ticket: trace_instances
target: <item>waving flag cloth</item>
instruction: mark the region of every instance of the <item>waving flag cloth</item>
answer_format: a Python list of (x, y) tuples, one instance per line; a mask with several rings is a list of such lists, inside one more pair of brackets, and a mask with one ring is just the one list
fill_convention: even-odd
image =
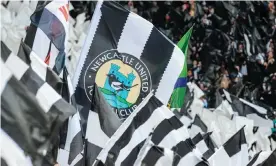
[[(34, 94), (39, 104), (47, 115), (49, 119), (49, 123), (54, 126), (50, 126), (53, 134), (52, 141), (56, 141), (56, 144), (52, 145), (58, 147), (58, 141), (57, 134), (63, 122), (76, 112), (75, 108), (65, 101), (60, 95), (54, 88), (61, 89), (55, 86), (60, 82), (59, 77), (33, 52), (32, 52), (23, 42), (19, 51), (18, 56), (14, 55), (11, 51), (10, 52), (3, 42), (1, 42), (1, 58), (4, 62), (7, 67), (18, 80), (25, 85), (32, 94)], [(55, 147), (50, 147), (48, 152), (53, 152), (56, 156), (57, 151)]]
[(247, 165), (248, 166), (264, 166), (266, 162), (269, 165), (273, 165), (273, 163), (276, 163), (276, 150), (272, 151), (261, 151), (254, 156)]
[[(70, 116), (76, 112), (75, 108), (65, 101), (46, 81), (49, 75), (46, 74), (49, 72), (53, 72), (50, 68), (48, 71), (47, 65), (42, 62), (37, 56), (34, 52), (27, 52), (31, 50), (30, 49), (23, 52), (19, 52), (18, 57), (11, 52), (6, 51), (1, 53), (1, 58), (6, 66), (12, 73), (15, 77), (27, 87), (29, 91), (35, 95), (38, 102), (43, 109), (49, 116), (52, 120), (61, 123), (65, 121)], [(1, 48), (7, 48), (3, 42), (1, 42)], [(27, 60), (20, 57), (29, 57), (26, 55), (30, 55), (30, 59)], [(11, 54), (5, 54), (9, 52)], [(57, 74), (55, 78), (58, 78)]]
[(141, 17), (127, 10), (118, 3), (111, 1), (98, 1), (92, 20), (88, 35), (81, 54), (73, 80), (74, 87), (76, 87), (76, 97), (78, 104), (84, 107), (82, 111), (88, 113), (94, 82), (96, 82), (105, 98), (121, 119), (127, 118), (145, 97), (154, 89), (156, 97), (166, 104), (167, 104), (174, 87), (174, 85), (183, 67), (184, 61), (184, 56), (180, 49), (174, 44), (149, 22)]
[(249, 102), (243, 99), (237, 97), (231, 94), (224, 90), (223, 91), (222, 95), (224, 99), (224, 101), (227, 101), (230, 105), (231, 108), (229, 113), (232, 117), (233, 114), (238, 114), (236, 115), (247, 117), (248, 119), (252, 119), (254, 122), (254, 126), (264, 127), (268, 127), (273, 128), (273, 122), (272, 120), (268, 118), (268, 114), (270, 114), (270, 111), (264, 108)]
[(110, 138), (115, 132), (119, 127), (121, 124), (121, 122), (119, 118), (116, 113), (112, 110), (111, 106), (107, 103), (102, 93), (96, 84), (94, 84), (93, 93), (93, 95), (91, 101), (91, 110), (89, 111), (88, 118), (86, 133), (86, 147), (85, 152), (86, 156), (85, 157), (86, 165), (92, 165), (98, 155)]
[[(77, 166), (83, 166), (84, 164), (84, 141), (83, 132), (82, 132), (79, 112), (77, 111), (75, 114), (70, 117), (61, 129), (60, 132), (60, 141), (59, 150), (57, 158), (57, 162), (61, 165), (66, 166), (72, 165)], [(72, 84), (71, 79), (67, 70), (65, 66), (63, 70), (63, 75), (64, 83), (63, 85), (61, 94), (64, 99), (76, 108), (77, 108), (75, 100), (73, 88)]]
[(177, 46), (181, 49), (184, 54), (184, 65), (182, 70), (175, 84), (173, 92), (170, 99), (169, 106), (170, 108), (174, 108), (181, 109), (184, 103), (184, 98), (186, 93), (187, 79), (187, 63), (188, 47), (190, 38), (192, 33), (193, 27), (191, 27), (185, 34), (177, 44)]
[(31, 158), (34, 165), (41, 165), (43, 159), (50, 143), (50, 138), (57, 134), (51, 131), (51, 127), (54, 127), (54, 123), (51, 122), (48, 117), (38, 103), (35, 97), (22, 83), (18, 81), (12, 73), (1, 60), (0, 62), (1, 70), (1, 145), (1, 165), (3, 160), (9, 165), (30, 165), (27, 158)]
[(249, 158), (247, 144), (244, 131), (244, 126), (225, 143), (208, 159), (210, 165), (221, 165), (234, 166), (232, 165), (239, 166), (244, 166), (249, 162)]
[(166, 166), (173, 165), (174, 158), (176, 154), (175, 153), (175, 152), (169, 149), (155, 145), (152, 141), (151, 143), (151, 138), (149, 137), (145, 142), (138, 155), (137, 159), (134, 164), (134, 166), (147, 165), (155, 166), (153, 165)]
[(60, 74), (65, 63), (65, 54), (67, 42), (69, 26), (69, 21), (68, 23), (69, 15), (69, 7), (68, 0), (54, 0), (52, 1), (39, 1), (36, 8), (35, 12), (31, 15), (31, 24), (28, 28), (26, 37), (24, 42), (47, 64), (56, 72)]
[(104, 148), (99, 155), (94, 165), (98, 165), (102, 164), (107, 165), (133, 165), (135, 162), (143, 145), (151, 132), (153, 131), (151, 141), (158, 146), (168, 148), (174, 151), (180, 155), (178, 159), (174, 161), (176, 165), (185, 163), (188, 165), (195, 165), (200, 163), (204, 165), (204, 161), (203, 164), (201, 156), (197, 151), (194, 146), (185, 127), (171, 111), (164, 105), (151, 93), (150, 93), (137, 108), (124, 122), (114, 134), (106, 144)]

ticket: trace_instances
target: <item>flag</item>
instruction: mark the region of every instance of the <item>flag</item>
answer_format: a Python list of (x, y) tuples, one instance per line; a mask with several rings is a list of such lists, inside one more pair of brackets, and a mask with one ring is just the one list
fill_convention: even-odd
[(36, 9), (31, 16), (31, 24), (28, 28), (26, 37), (24, 41), (38, 56), (56, 72), (60, 74), (65, 63), (65, 57), (67, 41), (68, 37), (69, 25), (68, 18), (69, 20), (69, 7), (68, 0), (54, 0), (52, 1), (39, 1), (37, 5)]
[(217, 146), (213, 139), (211, 138), (211, 134), (213, 133), (209, 132), (205, 134), (204, 133), (203, 138), (208, 148), (208, 151), (203, 154), (203, 156), (207, 159), (214, 154), (217, 148)]
[(189, 133), (192, 139), (194, 137), (199, 133), (203, 134), (207, 132), (208, 131), (208, 127), (206, 125), (201, 119), (199, 116), (199, 115), (196, 114), (196, 115), (193, 122), (192, 123), (188, 128), (189, 128)]
[(276, 161), (276, 150), (274, 150), (268, 158), (259, 165), (262, 166), (268, 166), (275, 165)]
[(109, 139), (115, 132), (119, 127), (121, 124), (121, 122), (119, 118), (106, 101), (101, 92), (96, 84), (94, 84), (93, 91), (93, 95), (91, 99), (91, 110), (89, 111), (87, 124), (86, 135), (85, 137), (87, 141), (86, 142), (86, 149), (85, 153), (86, 153), (85, 159), (86, 161), (86, 165), (92, 165), (98, 155)]
[[(83, 158), (84, 152), (84, 138), (81, 126), (81, 124), (80, 120), (81, 120), (78, 110), (75, 114), (70, 117), (61, 129), (60, 132), (60, 143), (59, 150), (57, 158), (57, 162), (61, 165), (65, 166), (72, 165), (76, 166), (80, 166), (84, 165), (84, 156)], [(64, 67), (63, 72), (64, 85), (62, 89), (62, 97), (73, 106), (77, 109), (76, 103), (75, 101), (74, 92), (72, 84), (71, 79), (68, 72), (66, 67)]]
[[(9, 69), (5, 65), (1, 59), (1, 115), (1, 130), (4, 132), (1, 132), (1, 143), (8, 143), (1, 146), (5, 149), (10, 148), (6, 151), (1, 150), (1, 155), (5, 160), (8, 164), (11, 160), (16, 162), (16, 156), (19, 152), (21, 148), (27, 156), (31, 158), (34, 165), (41, 165), (43, 156), (45, 156), (45, 152), (50, 144), (50, 139), (54, 137), (57, 133), (51, 131), (51, 127), (55, 128), (55, 124), (49, 120), (44, 111), (40, 106), (37, 101), (35, 97), (22, 83), (17, 80)], [(9, 141), (11, 139), (19, 146), (16, 151), (14, 144)], [(14, 156), (10, 156), (11, 153), (8, 153), (14, 149)], [(11, 146), (6, 147), (9, 142)]]
[(31, 166), (33, 165), (30, 157), (25, 154), (24, 152), (16, 142), (6, 133), (1, 128), (1, 165), (4, 166), (13, 166), (20, 165)]
[(243, 127), (222, 145), (208, 160), (211, 165), (225, 165), (234, 166), (232, 165), (238, 166), (242, 166), (246, 165), (249, 161), (249, 158), (247, 144), (244, 131), (244, 127)]
[[(24, 62), (24, 60), (19, 57), (8, 51), (4, 51), (5, 52), (1, 52), (1, 58), (6, 67), (7, 67), (16, 78), (18, 80), (25, 85), (32, 94), (34, 94), (39, 104), (44, 111), (48, 116), (50, 118), (50, 122), (54, 125), (51, 131), (54, 133), (58, 131), (60, 126), (68, 117), (72, 115), (76, 112), (75, 108), (65, 101), (45, 80), (46, 77), (44, 77), (48, 71), (46, 67), (40, 66), (37, 64), (32, 65), (30, 66)], [(7, 50), (7, 48), (3, 42), (1, 42), (1, 48), (4, 48), (4, 50)], [(40, 67), (40, 70), (33, 66)], [(40, 71), (43, 71), (44, 75), (41, 74)], [(34, 52), (30, 53), (34, 55)], [(11, 54), (5, 54), (9, 52)]]
[(171, 150), (163, 147), (157, 146), (149, 140), (152, 140), (149, 138), (144, 144), (139, 153), (137, 159), (134, 164), (134, 166), (147, 165), (152, 166), (156, 165), (161, 166), (166, 166), (173, 165), (174, 158), (176, 154)]
[(170, 108), (178, 108), (178, 109), (182, 108), (182, 107), (184, 103), (184, 98), (186, 93), (187, 79), (187, 65), (188, 47), (190, 38), (192, 33), (193, 27), (191, 27), (185, 34), (178, 43), (177, 46), (181, 49), (184, 54), (184, 65), (182, 70), (175, 84), (174, 88), (169, 104), (170, 104)]
[[(196, 154), (193, 143), (189, 137), (187, 130), (183, 125), (166, 106), (161, 103), (151, 92), (137, 108), (125, 121), (114, 134), (107, 143), (97, 158), (98, 161), (93, 164), (98, 165), (99, 163), (107, 165), (133, 165), (137, 157), (149, 134), (153, 131), (151, 141), (158, 146), (166, 147), (174, 151), (180, 155), (182, 159), (175, 160), (176, 164), (184, 162), (188, 163), (188, 165), (194, 165), (202, 161), (201, 156), (199, 157), (194, 154)], [(192, 161), (188, 162), (190, 158)]]
[[(17, 56), (33, 69), (39, 76), (53, 88), (56, 92), (60, 94), (62, 91), (63, 80), (48, 66), (41, 60), (35, 52), (33, 52), (29, 46), (22, 42), (21, 43)], [(8, 49), (7, 46), (6, 48), (4, 43), (1, 45), (3, 46), (2, 48)], [(8, 55), (10, 54), (5, 54)]]
[(89, 32), (86, 39), (73, 79), (73, 84), (76, 89), (76, 97), (78, 104), (84, 107), (82, 112), (88, 112), (90, 105), (90, 99), (92, 95), (93, 85), (95, 81), (108, 102), (117, 113), (121, 119), (126, 119), (133, 111), (151, 91), (155, 90), (156, 97), (166, 104), (167, 104), (174, 87), (174, 85), (183, 67), (184, 61), (184, 56), (180, 49), (174, 44), (149, 22), (141, 17), (127, 10), (122, 6), (115, 2), (111, 1), (98, 1), (92, 20)]
[(213, 133), (207, 133), (203, 135), (200, 133), (199, 133), (194, 137), (193, 136), (192, 140), (196, 147), (202, 154), (205, 159), (207, 159), (214, 154), (217, 147), (215, 143), (210, 136)]
[(271, 160), (273, 157), (273, 153), (274, 153), (274, 162), (271, 162), (270, 164), (268, 163), (270, 165), (272, 165), (272, 163), (275, 163), (276, 161), (276, 156), (275, 152), (276, 153), (274, 149), (274, 152), (272, 151), (261, 151), (256, 154), (250, 161), (247, 165), (248, 166), (261, 166), (265, 165), (262, 163), (268, 162), (270, 161), (267, 161), (270, 156), (271, 156)]
[(231, 94), (224, 90), (223, 91), (223, 95), (226, 97), (224, 97), (230, 105), (232, 109), (230, 109), (234, 112), (229, 114), (235, 114), (241, 116), (247, 117), (248, 119), (252, 119), (254, 122), (254, 126), (258, 126), (267, 127), (273, 128), (273, 124), (272, 120), (268, 119), (268, 115), (267, 117), (268, 112), (265, 108), (258, 106), (243, 99), (237, 97)]

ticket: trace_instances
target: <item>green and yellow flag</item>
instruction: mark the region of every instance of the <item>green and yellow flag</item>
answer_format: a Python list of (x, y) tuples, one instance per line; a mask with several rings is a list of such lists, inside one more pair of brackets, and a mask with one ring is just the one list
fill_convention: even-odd
[(172, 93), (170, 101), (168, 105), (171, 108), (181, 108), (184, 102), (184, 98), (186, 93), (187, 79), (187, 60), (188, 46), (190, 38), (192, 33), (193, 27), (191, 27), (185, 34), (177, 44), (184, 54), (185, 58), (183, 59), (185, 59), (183, 68), (177, 81), (175, 84), (173, 93)]

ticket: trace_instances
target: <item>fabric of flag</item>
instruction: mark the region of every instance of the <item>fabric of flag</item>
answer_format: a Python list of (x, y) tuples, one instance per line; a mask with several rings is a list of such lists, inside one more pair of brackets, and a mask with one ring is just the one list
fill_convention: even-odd
[(234, 114), (241, 116), (243, 116), (253, 120), (254, 122), (254, 126), (259, 126), (273, 128), (273, 124), (272, 120), (268, 119), (268, 114), (269, 112), (265, 108), (258, 106), (243, 99), (237, 97), (231, 94), (224, 90), (223, 91), (223, 95), (225, 100), (227, 100), (231, 106), (233, 113), (230, 112), (229, 114), (233, 114), (231, 116)]
[(181, 49), (184, 54), (184, 65), (182, 70), (175, 84), (173, 92), (171, 96), (170, 103), (169, 101), (170, 108), (182, 108), (182, 107), (184, 103), (184, 98), (186, 93), (187, 79), (187, 62), (188, 48), (189, 42), (192, 32), (193, 27), (191, 27), (185, 34), (177, 44), (177, 46)]
[(171, 94), (174, 88), (174, 85), (183, 67), (184, 61), (184, 56), (180, 49), (167, 38), (151, 23), (134, 13), (127, 10), (122, 6), (115, 2), (111, 1), (98, 1), (93, 16), (88, 34), (73, 79), (73, 84), (76, 89), (76, 97), (78, 104), (84, 107), (82, 112), (88, 112), (90, 105), (90, 99), (92, 95), (92, 90), (93, 84), (95, 81), (108, 102), (115, 110), (121, 119), (127, 118), (145, 97), (154, 89), (156, 97), (166, 104), (168, 103)]
[(149, 138), (144, 144), (139, 153), (137, 159), (134, 164), (134, 166), (139, 166), (143, 165), (148, 166), (168, 166), (173, 165), (174, 158), (176, 154), (172, 150), (162, 147), (154, 145), (155, 144), (150, 141), (151, 139)]
[[(28, 55), (32, 55), (30, 67), (24, 60), (26, 59), (21, 59), (23, 56), (17, 56), (7, 50), (7, 48), (3, 42), (1, 42), (1, 48), (5, 48), (6, 51), (1, 52), (1, 58), (4, 64), (19, 81), (25, 85), (32, 94), (34, 94), (39, 104), (44, 111), (48, 116), (50, 118), (50, 122), (54, 125), (51, 131), (54, 133), (58, 131), (61, 124), (68, 118), (76, 112), (76, 109), (68, 103), (46, 82), (45, 83), (45, 78), (47, 78), (47, 71), (48, 73), (47, 66), (43, 62), (39, 63), (36, 61), (32, 61), (34, 57), (37, 57), (33, 51)], [(28, 52), (19, 52), (19, 54), (24, 54)], [(9, 52), (11, 54), (5, 54)]]
[(166, 106), (161, 103), (156, 97), (151, 94), (149, 94), (137, 108), (125, 121), (114, 134), (107, 143), (97, 158), (98, 161), (93, 164), (96, 165), (100, 164), (111, 165), (133, 165), (141, 149), (149, 135), (153, 130), (151, 141), (158, 146), (168, 148), (174, 151), (180, 155), (179, 159), (174, 161), (176, 165), (186, 162), (189, 165), (195, 165), (201, 163), (202, 161), (201, 155), (195, 148), (188, 134), (187, 129), (183, 125)]
[(276, 161), (276, 150), (274, 150), (265, 161), (264, 161), (260, 164), (258, 165), (263, 166), (268, 166), (275, 165)]
[(25, 154), (24, 152), (16, 142), (6, 133), (1, 128), (1, 165), (4, 166), (19, 166), (17, 165), (31, 166), (33, 165), (30, 157)]
[(207, 159), (214, 154), (217, 148), (217, 146), (213, 139), (211, 138), (211, 134), (213, 133), (209, 132), (205, 134), (204, 133), (203, 138), (208, 148), (208, 151), (203, 154), (203, 156)]
[(69, 15), (69, 7), (68, 0), (55, 0), (51, 1), (39, 1), (36, 8), (35, 12), (31, 15), (31, 24), (28, 28), (26, 37), (24, 42), (47, 64), (56, 72), (59, 74), (62, 70), (65, 64), (65, 54), (67, 42), (69, 27), (69, 21), (68, 23)]
[[(34, 165), (41, 165), (42, 158), (45, 154), (45, 152), (50, 144), (50, 139), (58, 133), (51, 132), (51, 127), (55, 128), (55, 126), (48, 118), (38, 103), (35, 97), (22, 83), (18, 81), (12, 73), (5, 65), (1, 59), (1, 124), (1, 128), (27, 155), (31, 158)], [(1, 150), (1, 156), (8, 154), (10, 149), (4, 152)], [(5, 139), (1, 133), (1, 143), (5, 143)], [(7, 148), (13, 148), (12, 145)], [(13, 161), (16, 162), (16, 161), (13, 157)], [(7, 158), (6, 162), (9, 162)]]
[(204, 134), (208, 131), (208, 127), (206, 125), (201, 119), (199, 116), (199, 115), (196, 114), (196, 115), (192, 124), (188, 127), (189, 129), (189, 133), (192, 139), (194, 137), (199, 133)]
[(259, 166), (264, 165), (261, 163), (265, 163), (268, 158), (272, 155), (272, 159), (273, 157), (273, 153), (275, 153), (274, 156), (275, 156), (274, 158), (274, 162), (271, 162), (270, 165), (272, 165), (272, 163), (276, 163), (276, 151), (272, 152), (274, 151), (261, 151), (257, 153), (250, 161), (247, 165), (248, 166)]
[[(58, 151), (57, 161), (60, 165), (67, 166), (69, 165), (80, 166), (84, 165), (84, 139), (81, 127), (80, 116), (78, 110), (74, 115), (69, 118), (67, 123), (64, 123), (65, 127), (61, 129), (60, 134), (61, 135), (60, 142), (59, 153)], [(64, 85), (62, 89), (62, 93), (61, 94), (63, 98), (73, 106), (77, 108), (75, 101), (74, 94), (74, 92), (72, 84), (71, 79), (67, 70), (64, 66), (63, 73)]]
[[(22, 42), (21, 43), (17, 56), (27, 64), (46, 82), (58, 93), (61, 94), (63, 85), (63, 80), (48, 66), (41, 60), (35, 52), (33, 52), (29, 46)], [(2, 44), (3, 48), (8, 49), (5, 45), (4, 43)]]
[(86, 142), (85, 157), (86, 165), (92, 165), (98, 155), (109, 139), (115, 132), (119, 127), (121, 125), (121, 121), (106, 101), (101, 92), (96, 84), (94, 84), (93, 91), (93, 95), (91, 101), (91, 110), (89, 111), (87, 124), (86, 135), (85, 137), (87, 141)]
[(243, 127), (218, 149), (208, 160), (208, 161), (210, 164), (211, 165), (225, 165), (234, 166), (232, 165), (239, 166), (244, 166), (249, 163), (249, 158), (247, 144), (244, 131), (244, 127)]
[(204, 156), (207, 160), (210, 156), (207, 155), (209, 155), (208, 152), (209, 149), (201, 133), (199, 133), (194, 137), (193, 136), (192, 140), (196, 147), (203, 155), (203, 158)]

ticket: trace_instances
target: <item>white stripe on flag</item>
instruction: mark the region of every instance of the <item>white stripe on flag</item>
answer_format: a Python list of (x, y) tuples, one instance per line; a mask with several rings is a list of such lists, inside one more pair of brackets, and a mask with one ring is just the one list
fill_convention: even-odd
[(7, 83), (10, 79), (12, 77), (12, 73), (8, 70), (2, 60), (0, 61), (1, 71), (1, 95), (3, 91), (4, 90)]
[[(126, 23), (124, 26), (123, 32), (121, 33), (120, 40), (119, 39), (117, 50), (122, 53), (127, 53), (134, 56), (139, 59), (143, 51), (147, 41), (151, 33), (153, 26), (151, 23), (134, 13), (130, 13), (128, 16)], [(138, 27), (143, 27), (141, 28)]]
[(199, 151), (203, 154), (209, 150), (204, 140), (202, 140), (196, 144), (196, 149), (197, 147)]
[(28, 65), (23, 62), (20, 58), (16, 56), (15, 56), (12, 52), (6, 61), (5, 64), (14, 75), (17, 79), (21, 79), (22, 77), (28, 69), (29, 67)]
[(142, 108), (147, 104), (149, 100), (153, 95), (152, 91), (151, 93), (148, 94), (148, 95), (138, 106), (123, 123), (113, 135), (114, 136), (110, 139), (109, 140), (105, 147), (100, 153), (97, 158), (102, 161), (106, 161), (109, 151), (114, 145), (118, 139), (119, 138), (120, 138), (125, 131), (129, 126), (133, 120), (133, 119)]
[(99, 119), (98, 114), (90, 110), (89, 113), (87, 123), (86, 138), (89, 140), (87, 141), (93, 144), (103, 148), (105, 144), (106, 144), (109, 139), (109, 138), (101, 129), (100, 123)]
[(164, 148), (164, 156), (160, 157), (157, 161), (155, 165), (158, 166), (166, 166), (173, 165), (174, 154), (173, 151), (170, 150), (166, 148)]
[(233, 156), (231, 158), (231, 164), (237, 166), (243, 166), (247, 165), (249, 161), (247, 144), (242, 144), (241, 147), (240, 152), (239, 152)]
[(172, 56), (166, 69), (163, 74), (162, 80), (161, 78), (157, 91), (156, 89), (156, 91), (155, 95), (162, 103), (167, 104), (174, 89), (174, 84), (172, 84), (172, 82), (176, 82), (178, 78), (182, 68), (184, 65), (184, 55), (180, 49), (179, 50), (178, 46), (175, 46)]
[(230, 157), (228, 155), (223, 146), (221, 146), (208, 160), (209, 164), (213, 166), (232, 166), (231, 163)]
[[(68, 75), (67, 78), (68, 83), (68, 87), (70, 95), (70, 97), (72, 97), (74, 93), (74, 89), (72, 83), (72, 81), (70, 75)], [(69, 83), (69, 81), (70, 81), (70, 82)], [(70, 101), (71, 101), (71, 100), (70, 99)]]
[(163, 105), (162, 107), (156, 108), (158, 109), (154, 111), (148, 120), (144, 123), (137, 129), (134, 132), (130, 141), (120, 152), (115, 163), (115, 165), (120, 165), (120, 164), (125, 158), (125, 157), (129, 155), (129, 154), (136, 146), (147, 138), (149, 133), (152, 131), (152, 126), (156, 126), (164, 120), (164, 118), (168, 119), (174, 116), (171, 112), (166, 110), (164, 111), (162, 110), (167, 109), (167, 107)]
[(38, 55), (39, 55), (40, 58), (44, 60), (46, 57), (48, 53), (50, 42), (50, 40), (44, 32), (39, 28), (38, 27), (36, 33), (32, 48), (32, 52), (33, 51)]
[(92, 42), (98, 27), (98, 25), (100, 21), (102, 14), (101, 10), (100, 9), (103, 3), (101, 0), (97, 2), (96, 8), (94, 12), (92, 20), (90, 26), (88, 34), (82, 49), (81, 54), (78, 61), (76, 70), (73, 76), (73, 85), (74, 89), (75, 89), (78, 83), (80, 75), (81, 72), (87, 56)]
[(79, 113), (77, 111), (77, 113), (73, 115), (73, 116), (69, 118), (68, 125), (67, 135), (66, 139), (65, 148), (63, 149), (70, 151), (70, 146), (73, 139), (81, 130), (80, 125)]
[(28, 166), (32, 166), (32, 163), (30, 158), (25, 155), (25, 153), (12, 138), (1, 129), (1, 158), (3, 158), (8, 165), (9, 166), (16, 166), (21, 165)]
[(51, 47), (50, 55), (49, 66), (52, 70), (55, 65), (56, 59), (59, 52), (59, 51), (55, 46), (52, 42)]
[[(196, 149), (192, 149), (194, 150), (190, 152), (180, 159), (179, 164), (178, 162), (178, 166), (188, 165), (190, 166), (194, 166), (200, 162), (203, 161), (194, 154), (196, 154), (199, 152), (194, 152), (198, 150)], [(215, 166), (214, 164), (213, 166)]]
[[(170, 149), (176, 145), (178, 143), (189, 138), (189, 133), (184, 132), (182, 131), (187, 129), (185, 128), (187, 127), (183, 126), (177, 130), (173, 130), (165, 136), (162, 140), (158, 145), (159, 146), (167, 148), (171, 148)], [(185, 133), (187, 134), (184, 134)]]
[(45, 80), (44, 81), (46, 80), (47, 70), (47, 65), (40, 59), (36, 53), (32, 51), (30, 54), (31, 65), (30, 63), (31, 68), (35, 71), (35, 73), (39, 75), (41, 79)]
[(55, 90), (46, 83), (44, 83), (37, 92), (36, 97), (39, 102), (41, 107), (46, 111), (49, 111), (50, 109), (54, 104), (54, 103), (60, 99), (61, 99), (61, 97), (58, 93), (57, 94)]

